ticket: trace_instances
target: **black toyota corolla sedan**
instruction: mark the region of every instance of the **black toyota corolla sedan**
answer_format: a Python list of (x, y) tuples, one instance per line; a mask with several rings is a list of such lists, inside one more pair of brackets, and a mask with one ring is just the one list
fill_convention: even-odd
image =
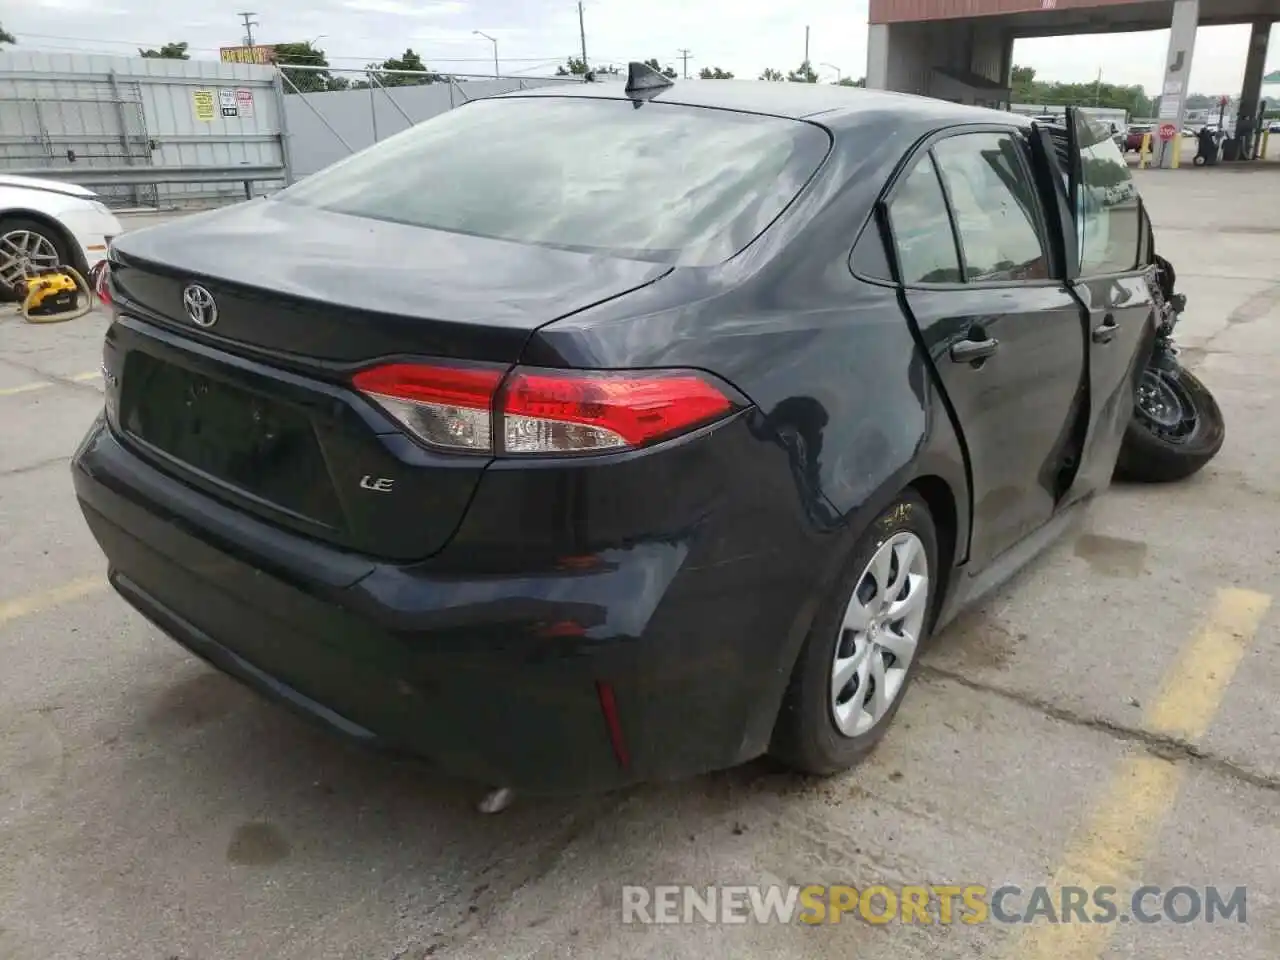
[(560, 86), (467, 103), (266, 198), (128, 234), (114, 241), (105, 288), (114, 315), (104, 341), (105, 410), (74, 456), (75, 491), (120, 595), (188, 649), (254, 688), (356, 738), (413, 753), (467, 779), (537, 791), (597, 789), (725, 767), (770, 752), (805, 772), (844, 770), (877, 742), (899, 707), (927, 636), (1048, 542), (1072, 506), (1108, 484), (1153, 329), (1141, 206), (1114, 141), (1079, 115), (1059, 135), (1013, 115), (883, 92), (783, 83), (669, 83), (634, 67), (630, 83)]

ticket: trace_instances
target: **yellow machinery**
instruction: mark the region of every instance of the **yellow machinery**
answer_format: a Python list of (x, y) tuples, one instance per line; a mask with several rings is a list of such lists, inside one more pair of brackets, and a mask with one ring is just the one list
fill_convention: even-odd
[(18, 310), (28, 323), (48, 323), (68, 321), (86, 315), (93, 308), (93, 292), (83, 277), (74, 269), (64, 264), (29, 275), (22, 283), (17, 292), (23, 297)]

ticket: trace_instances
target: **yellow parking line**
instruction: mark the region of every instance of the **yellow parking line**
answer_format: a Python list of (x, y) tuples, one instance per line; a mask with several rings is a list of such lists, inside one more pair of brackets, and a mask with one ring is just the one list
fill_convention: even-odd
[(50, 381), (38, 381), (0, 389), (0, 397), (17, 395), (49, 388), (55, 385)]
[(75, 580), (54, 588), (5, 601), (0, 601), (0, 627), (15, 619), (44, 611), (65, 603), (94, 593), (106, 587), (107, 583), (105, 576), (100, 573)]
[(1165, 676), (1160, 694), (1148, 707), (1144, 721), (1148, 729), (1168, 736), (1192, 740), (1204, 734), (1218, 708), (1225, 690), (1247, 650), (1259, 623), (1270, 603), (1270, 596), (1245, 590), (1230, 589), (1220, 591), (1214, 616), (1187, 646)]
[[(1062, 865), (1050, 884), (1058, 903), (1058, 892), (1067, 886), (1083, 887), (1139, 885), (1137, 874), (1164, 818), (1177, 799), (1185, 767), (1175, 762), (1149, 755), (1126, 759), (1112, 777), (1104, 796), (1067, 846)], [(1246, 590), (1221, 589), (1208, 620), (1190, 640), (1164, 677), (1159, 694), (1144, 713), (1144, 727), (1152, 732), (1189, 741), (1201, 737), (1208, 729), (1270, 603), (1270, 596)], [(1107, 944), (1116, 924), (1061, 923), (1028, 927), (1012, 954), (1020, 960), (1097, 960)]]
[(100, 370), (91, 371), (72, 375), (69, 379), (76, 382), (84, 382), (100, 378), (102, 374)]

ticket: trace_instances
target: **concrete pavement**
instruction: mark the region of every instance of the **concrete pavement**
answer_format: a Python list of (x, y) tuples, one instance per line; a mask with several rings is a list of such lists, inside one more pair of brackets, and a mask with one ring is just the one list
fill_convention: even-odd
[[(1280, 602), (1280, 395), (1280, 172), (1144, 171), (1139, 181), (1190, 307), (1178, 340), (1227, 413), (1228, 444), (1204, 473), (1176, 487), (1114, 489), (1043, 559), (940, 637), (886, 742), (859, 770), (828, 780), (801, 780), (764, 762), (692, 781), (575, 800), (523, 800), (496, 818), (473, 814), (474, 788), (349, 748), (249, 694), (184, 653), (103, 588), (103, 562), (74, 505), (65, 461), (101, 402), (96, 372), (101, 316), (44, 328), (0, 321), (0, 737), (0, 959), (92, 958), (201, 960), (443, 958), (848, 958), (1125, 958), (1270, 960), (1280, 953)], [(1133, 885), (1248, 887), (1248, 922), (1124, 924), (1029, 933), (1018, 925), (873, 925), (851, 916), (838, 925), (623, 925), (622, 884), (1058, 885), (1082, 879)]]

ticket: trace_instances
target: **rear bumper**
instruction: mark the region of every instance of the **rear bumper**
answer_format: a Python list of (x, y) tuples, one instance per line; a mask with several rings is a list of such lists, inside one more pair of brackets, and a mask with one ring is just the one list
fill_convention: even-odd
[(115, 216), (105, 209), (89, 203), (77, 203), (71, 208), (63, 211), (60, 218), (63, 224), (75, 241), (77, 252), (83, 263), (75, 265), (87, 270), (106, 258), (109, 241), (122, 232), (122, 228)]
[[(804, 564), (780, 567), (777, 558), (743, 556), (708, 565), (685, 542), (656, 542), (600, 552), (590, 570), (448, 577), (435, 566), (382, 563), (324, 546), (232, 510), (156, 470), (125, 448), (100, 421), (84, 439), (73, 460), (73, 478), (83, 514), (109, 561), (111, 583), (126, 600), (186, 648), (268, 696), (359, 740), (414, 754), (464, 778), (538, 792), (606, 789), (635, 781), (679, 777), (744, 761), (764, 751), (786, 677), (788, 627), (800, 605), (794, 595), (783, 601), (779, 583), (803, 583)], [(766, 606), (744, 604), (744, 592)]]

